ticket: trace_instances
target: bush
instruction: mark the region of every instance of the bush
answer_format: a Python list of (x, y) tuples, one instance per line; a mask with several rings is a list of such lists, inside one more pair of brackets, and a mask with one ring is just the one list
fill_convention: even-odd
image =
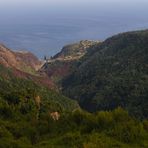
[(6, 119), (9, 119), (14, 117), (14, 113), (11, 106), (10, 106), (5, 102), (0, 102), (0, 119), (2, 117)]
[(4, 99), (10, 104), (14, 104), (15, 105), (19, 104), (21, 100), (20, 99), (20, 94), (19, 96), (18, 92), (13, 92), (6, 94), (4, 97)]

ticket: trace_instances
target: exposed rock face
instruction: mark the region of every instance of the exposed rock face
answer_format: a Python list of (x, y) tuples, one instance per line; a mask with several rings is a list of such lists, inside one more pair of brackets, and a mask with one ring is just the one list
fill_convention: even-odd
[(21, 70), (26, 72), (30, 72), (29, 73), (34, 70), (38, 70), (41, 65), (41, 63), (36, 56), (29, 52), (16, 52), (11, 50), (4, 46), (5, 45), (0, 44), (0, 64), (4, 65), (6, 67), (10, 67)]

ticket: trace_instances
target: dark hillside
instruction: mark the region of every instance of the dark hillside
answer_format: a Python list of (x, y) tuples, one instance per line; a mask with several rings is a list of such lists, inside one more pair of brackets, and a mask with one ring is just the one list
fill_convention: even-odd
[(63, 81), (63, 90), (64, 94), (74, 99), (78, 100), (81, 106), (89, 111), (93, 112), (99, 110), (108, 110), (116, 108), (117, 106), (121, 106), (125, 108), (132, 114), (138, 117), (143, 118), (148, 118), (148, 72), (148, 30), (143, 31), (129, 32), (114, 36), (108, 39), (88, 52), (82, 59), (77, 69), (69, 76)]

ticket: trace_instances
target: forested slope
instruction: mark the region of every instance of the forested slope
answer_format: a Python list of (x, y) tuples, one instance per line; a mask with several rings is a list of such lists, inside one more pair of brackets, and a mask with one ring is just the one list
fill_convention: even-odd
[(129, 32), (117, 35), (110, 38), (98, 45), (89, 50), (87, 54), (83, 57), (77, 66), (74, 73), (73, 73), (65, 79), (63, 81), (63, 90), (64, 94), (74, 99), (78, 100), (81, 106), (85, 109), (92, 112), (99, 110), (108, 110), (113, 109), (120, 106), (128, 110), (131, 114), (141, 118), (148, 118), (148, 56), (148, 29), (143, 31)]

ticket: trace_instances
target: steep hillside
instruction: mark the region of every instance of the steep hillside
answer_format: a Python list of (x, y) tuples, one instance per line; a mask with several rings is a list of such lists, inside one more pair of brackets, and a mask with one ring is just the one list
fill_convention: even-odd
[(33, 74), (37, 70), (41, 67), (42, 63), (38, 60), (39, 59), (32, 54), (33, 53), (21, 51), (16, 51), (16, 52), (11, 50), (4, 46), (5, 45), (0, 44), (0, 64), (4, 65), (4, 66), (13, 68), (29, 73)]
[(59, 83), (62, 78), (70, 74), (79, 61), (79, 59), (85, 55), (88, 51), (88, 50), (94, 46), (99, 44), (101, 42), (97, 41), (93, 41), (83, 40), (85, 41), (80, 41), (80, 42), (64, 46), (60, 52), (55, 55), (55, 56), (50, 59), (46, 59), (46, 61), (44, 65), (43, 65), (39, 71), (42, 73), (45, 72), (48, 76), (48, 77), (52, 79), (56, 84)]
[[(53, 91), (54, 90), (49, 90), (49, 88), (42, 84), (37, 83), (31, 76), (26, 78), (20, 77), (14, 75), (14, 71), (12, 69), (6, 68), (0, 65), (0, 98), (5, 101), (8, 102), (10, 101), (10, 104), (15, 104), (20, 106), (26, 99), (28, 99), (32, 102), (35, 98), (36, 96), (40, 96), (41, 100), (41, 104), (43, 105), (43, 109), (47, 109), (50, 110), (50, 108), (53, 108), (54, 110), (59, 109), (62, 111), (65, 110), (72, 110), (78, 107), (77, 103), (76, 102), (69, 99), (60, 94)], [(48, 108), (44, 108), (44, 104), (46, 106), (47, 104)], [(56, 106), (57, 104), (57, 108)]]
[(148, 56), (148, 30), (143, 31), (130, 32), (117, 35), (110, 38), (88, 52), (81, 60), (79, 65), (71, 75), (66, 78), (63, 82), (63, 90), (64, 94), (74, 99), (78, 100), (81, 106), (89, 111), (93, 112), (99, 110), (108, 110), (116, 108), (117, 106), (121, 106), (127, 109), (131, 114), (136, 116), (140, 118), (148, 118)]
[(51, 63), (48, 63), (44, 64), (44, 65), (40, 71), (42, 73), (46, 73), (51, 80), (56, 84), (58, 84), (62, 78), (68, 75), (69, 74), (70, 74), (72, 67), (72, 66), (75, 61), (61, 61), (57, 60)]
[(27, 65), (26, 66), (30, 67), (35, 70), (37, 71), (42, 65), (42, 62), (40, 61), (39, 60), (35, 55), (30, 52), (15, 51), (14, 54), (16, 55), (17, 61), (23, 62)]
[[(78, 107), (78, 104), (63, 96), (53, 91), (53, 89), (57, 89), (56, 88), (51, 79), (50, 79), (45, 75), (41, 74), (37, 72), (38, 66), (41, 66), (41, 62), (31, 53), (25, 52), (15, 52), (7, 48), (3, 45), (0, 45), (0, 97), (3, 99), (7, 98), (14, 102), (17, 101), (19, 105), (24, 102), (26, 98), (29, 98), (32, 102), (36, 96), (40, 96), (43, 102), (43, 104), (47, 105), (50, 110), (50, 106), (51, 107), (56, 109), (56, 105), (62, 110), (72, 110), (76, 108), (74, 107)], [(46, 104), (44, 102), (44, 101), (48, 103)], [(47, 104), (49, 103), (49, 107)], [(6, 97), (9, 96), (9, 98)]]

